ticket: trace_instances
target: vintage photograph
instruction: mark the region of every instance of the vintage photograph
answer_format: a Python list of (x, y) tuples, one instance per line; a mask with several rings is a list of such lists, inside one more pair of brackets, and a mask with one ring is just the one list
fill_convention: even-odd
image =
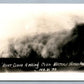
[(0, 4), (0, 72), (47, 72), (72, 71), (80, 71), (78, 72), (84, 71), (84, 4)]

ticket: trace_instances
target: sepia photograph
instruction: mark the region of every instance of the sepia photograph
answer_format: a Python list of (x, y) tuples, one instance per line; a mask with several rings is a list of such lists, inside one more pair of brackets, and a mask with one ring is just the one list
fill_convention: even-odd
[(83, 72), (84, 70), (84, 4), (0, 4), (0, 72), (66, 72), (70, 71), (79, 72)]

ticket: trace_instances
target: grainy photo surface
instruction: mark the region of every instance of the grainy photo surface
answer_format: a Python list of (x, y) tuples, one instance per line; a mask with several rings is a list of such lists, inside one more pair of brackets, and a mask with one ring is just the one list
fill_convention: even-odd
[(84, 71), (84, 5), (82, 4), (71, 4), (73, 5), (67, 4), (0, 4), (0, 72), (45, 72), (71, 71)]

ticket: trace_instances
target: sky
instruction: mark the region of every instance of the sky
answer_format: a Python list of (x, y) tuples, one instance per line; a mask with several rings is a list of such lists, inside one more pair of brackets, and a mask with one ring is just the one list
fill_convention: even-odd
[[(75, 20), (76, 19), (79, 21), (84, 21), (84, 5), (82, 4), (75, 4), (77, 5), (71, 4), (73, 5), (69, 4), (0, 4), (0, 39), (4, 39), (9, 37), (16, 36), (16, 37), (21, 35), (25, 35), (23, 34), (31, 32), (33, 33), (38, 31), (39, 28), (39, 32), (40, 31), (48, 31), (46, 30), (54, 31), (55, 26), (57, 25), (58, 28), (58, 25), (61, 29), (61, 26), (67, 28), (72, 27), (70, 26), (74, 24), (73, 20), (70, 20), (71, 18)], [(46, 23), (45, 24), (47, 25), (44, 25), (44, 21), (43, 21), (45, 18)], [(51, 29), (47, 29), (47, 27), (49, 28)], [(44, 27), (44, 30), (43, 29), (42, 27)], [(43, 24), (44, 26), (41, 25)], [(38, 29), (37, 26), (39, 27)], [(39, 26), (40, 24), (40, 28)], [(53, 26), (53, 30), (52, 28)]]

